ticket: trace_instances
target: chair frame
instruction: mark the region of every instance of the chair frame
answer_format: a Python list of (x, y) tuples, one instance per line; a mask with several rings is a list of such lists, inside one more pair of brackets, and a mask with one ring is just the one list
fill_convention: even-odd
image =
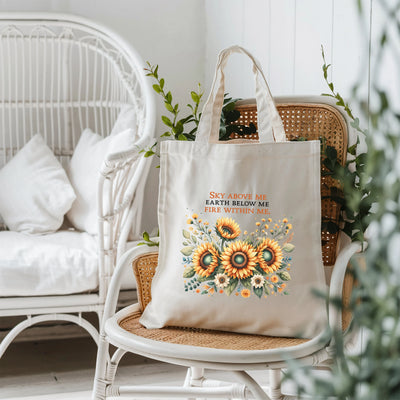
[[(109, 134), (122, 106), (131, 104), (137, 112), (137, 128), (141, 137), (153, 140), (155, 124), (155, 105), (152, 91), (144, 72), (145, 64), (132, 46), (117, 34), (102, 25), (81, 17), (63, 14), (41, 13), (0, 13), (0, 56), (8, 55), (15, 66), (14, 71), (8, 64), (0, 72), (0, 108), (0, 126), (10, 134), (0, 137), (0, 168), (37, 132), (41, 132), (50, 148), (63, 165), (69, 162), (81, 132), (88, 127), (105, 137)], [(134, 216), (140, 223), (145, 181), (152, 161), (138, 154), (138, 148), (131, 148), (104, 161), (99, 174), (97, 189), (98, 233), (97, 237), (99, 266), (98, 271), (99, 287), (94, 292), (63, 295), (19, 297), (0, 297), (0, 317), (27, 316), (24, 320), (11, 329), (0, 344), (0, 358), (15, 338), (28, 327), (46, 321), (66, 321), (74, 323), (85, 329), (98, 344), (99, 334), (96, 328), (81, 316), (85, 312), (95, 312), (101, 322), (109, 284), (117, 262), (124, 251)]]
[[(305, 343), (291, 347), (268, 350), (246, 351), (226, 350), (175, 344), (147, 339), (126, 331), (119, 325), (120, 321), (135, 311), (141, 311), (140, 304), (134, 304), (115, 313), (123, 271), (142, 258), (151, 257), (158, 253), (153, 249), (144, 246), (131, 249), (121, 258), (111, 282), (110, 289), (106, 302), (104, 317), (102, 324), (92, 399), (103, 400), (111, 396), (133, 396), (137, 398), (156, 397), (191, 398), (228, 398), (277, 400), (294, 399), (295, 397), (282, 394), (281, 387), (282, 369), (287, 367), (287, 359), (295, 360), (303, 365), (314, 366), (329, 366), (332, 360), (334, 345), (332, 337), (322, 334)], [(119, 361), (126, 352), (130, 352), (163, 362), (188, 367), (188, 373), (183, 386), (152, 386), (146, 385), (120, 386), (114, 383), (115, 376)], [(342, 298), (343, 285), (348, 264), (352, 256), (362, 250), (359, 242), (345, 244), (338, 254), (333, 268), (326, 271), (330, 279), (329, 292), (331, 298)], [(204, 369), (231, 371), (236, 377), (236, 381), (241, 383), (223, 383), (204, 378)], [(318, 103), (334, 105), (332, 101), (320, 97), (277, 98), (276, 103)], [(342, 311), (329, 304), (329, 326), (331, 331), (342, 330)], [(269, 369), (269, 389), (262, 388), (246, 371)], [(350, 333), (345, 331), (345, 342), (348, 347), (353, 346), (357, 334), (356, 330)], [(109, 351), (110, 343), (118, 348), (110, 358)], [(350, 133), (351, 129), (348, 119), (344, 116)]]

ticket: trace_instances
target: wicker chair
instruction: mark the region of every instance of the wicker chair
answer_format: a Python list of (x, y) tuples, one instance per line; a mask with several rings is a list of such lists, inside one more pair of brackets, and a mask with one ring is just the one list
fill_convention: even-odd
[[(140, 325), (139, 320), (142, 312), (151, 299), (151, 283), (157, 265), (158, 253), (151, 248), (137, 247), (124, 255), (113, 278), (106, 306), (101, 341), (99, 347), (93, 395), (93, 399), (105, 399), (109, 396), (130, 395), (136, 398), (148, 396), (203, 398), (227, 398), (288, 399), (293, 397), (281, 394), (281, 369), (285, 367), (288, 358), (313, 366), (327, 364), (331, 358), (330, 340), (272, 337), (173, 327), (149, 330)], [(346, 158), (349, 127), (345, 118), (332, 103), (322, 97), (306, 99), (277, 99), (277, 107), (283, 121), (287, 135), (292, 140), (298, 138), (318, 139), (324, 136), (327, 144), (336, 148), (339, 161), (344, 165)], [(182, 387), (116, 386), (113, 382), (119, 361), (126, 351), (168, 363), (189, 367), (186, 381)], [(323, 225), (322, 235), (323, 255), (331, 296), (342, 296), (346, 300), (351, 292), (352, 282), (346, 271), (351, 256), (361, 248), (357, 243), (347, 244), (338, 254), (338, 232), (331, 232)], [(124, 268), (132, 266), (137, 280), (139, 302), (114, 314), (120, 282), (119, 275)], [(332, 186), (338, 185), (331, 177), (321, 174), (322, 206), (322, 217), (338, 223), (339, 211), (337, 205), (325, 196)], [(206, 368), (231, 371), (236, 375), (235, 381), (244, 384), (221, 384), (203, 377)], [(342, 314), (331, 306), (329, 316), (329, 323), (332, 328), (347, 330), (351, 317), (347, 312)], [(270, 369), (270, 390), (269, 395), (245, 370)], [(256, 106), (251, 102), (238, 105), (241, 115), (241, 123), (256, 122)], [(108, 362), (110, 343), (118, 348)]]
[[(67, 15), (36, 13), (2, 13), (0, 20), (0, 168), (15, 155), (34, 134), (41, 133), (47, 143), (63, 166), (67, 165), (83, 130), (88, 128), (104, 137), (109, 135), (122, 107), (133, 109), (136, 118), (138, 135), (152, 140), (154, 132), (155, 112), (153, 96), (144, 73), (142, 60), (133, 48), (120, 37), (106, 28), (83, 18)], [(11, 329), (0, 344), (0, 358), (11, 342), (26, 328), (45, 321), (68, 321), (79, 325), (89, 332), (97, 343), (99, 335), (95, 327), (82, 317), (82, 312), (96, 312), (101, 319), (108, 288), (117, 260), (124, 251), (133, 220), (140, 222), (145, 180), (151, 163), (139, 155), (137, 148), (130, 148), (112, 159), (105, 160), (98, 176), (97, 204), (93, 204), (98, 213), (97, 255), (97, 274), (98, 286), (89, 292), (77, 293), (73, 291), (65, 295), (47, 294), (27, 297), (19, 295), (6, 297), (0, 292), (0, 317), (27, 317)], [(18, 276), (20, 283), (25, 276)], [(10, 232), (0, 232), (4, 236)]]

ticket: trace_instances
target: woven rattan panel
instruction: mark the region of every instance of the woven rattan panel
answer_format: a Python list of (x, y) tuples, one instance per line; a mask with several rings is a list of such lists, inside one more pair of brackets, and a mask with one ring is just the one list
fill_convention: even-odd
[[(283, 122), (286, 134), (289, 140), (295, 140), (301, 138), (309, 140), (318, 140), (321, 138), (325, 138), (327, 146), (331, 146), (335, 148), (337, 153), (338, 162), (344, 165), (346, 160), (348, 136), (346, 123), (341, 113), (332, 106), (324, 104), (309, 104), (295, 103), (293, 104), (278, 104), (277, 108)], [(338, 225), (339, 219), (340, 208), (337, 203), (326, 197), (331, 195), (331, 187), (339, 187), (339, 183), (328, 176), (321, 173), (321, 217), (326, 221), (331, 221)], [(321, 231), (323, 261), (325, 265), (333, 265), (336, 260), (336, 253), (338, 236), (338, 232), (330, 232), (325, 229)], [(252, 122), (257, 128), (257, 109), (256, 104), (250, 104), (246, 105), (240, 105), (235, 108), (240, 111), (240, 118), (234, 123), (248, 125)], [(257, 140), (259, 135), (257, 134), (243, 136), (233, 135), (232, 138), (243, 138)]]
[(236, 334), (236, 333), (187, 328), (175, 328), (169, 327), (161, 329), (145, 329), (139, 322), (141, 312), (135, 312), (130, 315), (119, 322), (119, 325), (125, 330), (136, 335), (147, 339), (177, 344), (219, 349), (240, 350), (262, 350), (282, 348), (294, 346), (308, 341), (308, 339), (287, 338), (256, 335)]
[(143, 311), (147, 305), (151, 300), (151, 286), (152, 282), (158, 262), (158, 251), (153, 253), (149, 253), (136, 259), (132, 265), (137, 284), (137, 289), (138, 301), (140, 306)]

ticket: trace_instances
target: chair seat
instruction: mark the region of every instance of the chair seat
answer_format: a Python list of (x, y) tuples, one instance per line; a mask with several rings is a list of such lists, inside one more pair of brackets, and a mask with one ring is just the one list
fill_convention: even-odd
[(316, 337), (309, 339), (262, 336), (201, 329), (169, 327), (158, 329), (147, 329), (139, 322), (141, 311), (138, 303), (121, 310), (106, 322), (105, 330), (110, 342), (116, 346), (145, 356), (151, 354), (152, 359), (156, 357), (160, 360), (168, 359), (168, 361), (180, 365), (193, 365), (193, 360), (205, 363), (234, 363), (248, 365), (269, 362), (282, 362), (286, 357), (299, 358), (310, 356), (324, 348), (330, 337), (323, 332)]
[(217, 349), (238, 350), (264, 350), (284, 348), (298, 345), (309, 341), (309, 339), (278, 337), (274, 337), (244, 334), (220, 331), (190, 328), (168, 327), (161, 329), (146, 329), (139, 321), (141, 315), (141, 311), (136, 311), (119, 321), (119, 326), (128, 332), (132, 333), (141, 337), (156, 341), (171, 343), (181, 345), (185, 345)]

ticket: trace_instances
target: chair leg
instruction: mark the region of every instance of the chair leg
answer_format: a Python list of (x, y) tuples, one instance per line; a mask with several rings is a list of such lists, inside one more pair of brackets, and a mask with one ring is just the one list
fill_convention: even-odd
[(270, 396), (271, 400), (281, 400), (282, 398), (281, 385), (282, 373), (280, 369), (273, 369), (269, 371), (269, 376)]
[(106, 400), (106, 392), (107, 386), (111, 383), (107, 378), (107, 373), (109, 349), (109, 344), (106, 340), (104, 336), (102, 335), (99, 340), (98, 350), (95, 375), (92, 394), (92, 400)]
[[(195, 367), (189, 367), (187, 373), (185, 380), (184, 386), (187, 387), (193, 386), (197, 387), (201, 387), (202, 386), (202, 382), (204, 378), (204, 370), (203, 368)], [(191, 398), (186, 399), (189, 400), (195, 400), (197, 399)]]

